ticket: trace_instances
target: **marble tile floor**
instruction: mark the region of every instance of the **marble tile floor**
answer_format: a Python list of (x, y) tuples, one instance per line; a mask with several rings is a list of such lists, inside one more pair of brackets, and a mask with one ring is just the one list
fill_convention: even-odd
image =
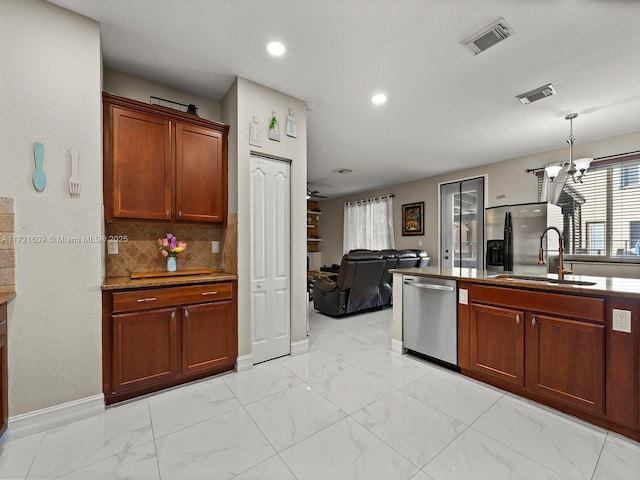
[(310, 352), (262, 363), (249, 371), (223, 375), (114, 406), (99, 415), (42, 433), (0, 443), (0, 479), (77, 479), (189, 480), (194, 479), (277, 480), (374, 479), (395, 480), (474, 480), (531, 479), (640, 480), (640, 444), (529, 401), (511, 395), (413, 357), (390, 353), (391, 309), (342, 319), (334, 319), (310, 312)]

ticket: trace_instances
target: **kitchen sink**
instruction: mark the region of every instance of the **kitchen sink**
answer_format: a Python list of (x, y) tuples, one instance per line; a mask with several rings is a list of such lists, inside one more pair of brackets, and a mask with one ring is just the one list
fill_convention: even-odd
[(512, 280), (549, 283), (567, 285), (587, 286), (591, 286), (596, 284), (596, 282), (585, 281), (565, 279), (552, 279), (545, 277), (533, 276), (529, 276), (506, 274), (498, 274), (487, 277), (488, 278), (497, 279)]

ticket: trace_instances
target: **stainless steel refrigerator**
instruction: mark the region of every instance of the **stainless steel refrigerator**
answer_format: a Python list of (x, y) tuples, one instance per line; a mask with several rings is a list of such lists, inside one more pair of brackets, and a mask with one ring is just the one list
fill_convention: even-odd
[[(562, 230), (562, 216), (560, 207), (545, 202), (498, 206), (485, 209), (485, 232), (486, 244), (485, 267), (487, 271), (497, 273), (504, 271), (516, 271), (524, 273), (546, 273), (546, 266), (538, 266), (538, 254), (540, 242), (540, 234), (549, 226), (554, 225)], [(558, 240), (556, 232), (551, 231), (544, 237), (543, 247), (547, 252), (547, 243), (552, 246), (552, 250), (557, 250)]]

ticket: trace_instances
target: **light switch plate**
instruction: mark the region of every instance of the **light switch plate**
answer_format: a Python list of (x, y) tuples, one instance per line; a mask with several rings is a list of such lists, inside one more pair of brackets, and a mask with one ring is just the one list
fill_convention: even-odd
[(220, 246), (219, 241), (212, 241), (212, 253), (219, 253), (219, 248)]
[(613, 309), (613, 321), (612, 330), (627, 333), (631, 333), (631, 312), (627, 310)]
[(459, 289), (459, 304), (466, 305), (468, 305), (468, 290), (466, 289)]

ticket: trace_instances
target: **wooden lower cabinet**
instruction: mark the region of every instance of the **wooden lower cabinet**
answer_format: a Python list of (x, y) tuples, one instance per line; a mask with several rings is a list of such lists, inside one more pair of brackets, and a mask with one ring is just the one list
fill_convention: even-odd
[(593, 414), (600, 415), (604, 414), (605, 370), (605, 326), (591, 323), (538, 314), (530, 314), (527, 320), (526, 342), (526, 358), (525, 362), (528, 366), (528, 388), (535, 393), (564, 403)]
[(182, 372), (186, 374), (197, 373), (228, 364), (235, 364), (235, 358), (229, 358), (234, 350), (234, 345), (237, 341), (228, 320), (231, 316), (232, 301), (228, 300), (215, 303), (187, 306), (183, 307), (182, 318)]
[(7, 346), (7, 303), (0, 305), (0, 436), (4, 433), (7, 428), (8, 422), (8, 369)]
[(174, 379), (178, 373), (177, 326), (176, 308), (113, 315), (113, 327), (112, 388), (118, 392), (128, 391)]
[(107, 403), (113, 403), (193, 380), (233, 369), (237, 358), (236, 282), (131, 290), (103, 293), (103, 388)]
[(471, 369), (519, 386), (524, 386), (525, 380), (524, 332), (524, 312), (518, 310), (475, 304), (471, 304)]
[[(573, 296), (472, 285), (469, 318), (470, 371), (480, 375), (482, 379), (524, 394), (528, 393), (539, 401), (549, 400), (552, 405), (559, 403), (590, 414), (602, 416), (605, 410), (605, 337), (604, 300), (586, 297), (579, 300)], [(571, 305), (589, 305), (591, 318), (587, 321), (564, 317), (571, 311)]]

